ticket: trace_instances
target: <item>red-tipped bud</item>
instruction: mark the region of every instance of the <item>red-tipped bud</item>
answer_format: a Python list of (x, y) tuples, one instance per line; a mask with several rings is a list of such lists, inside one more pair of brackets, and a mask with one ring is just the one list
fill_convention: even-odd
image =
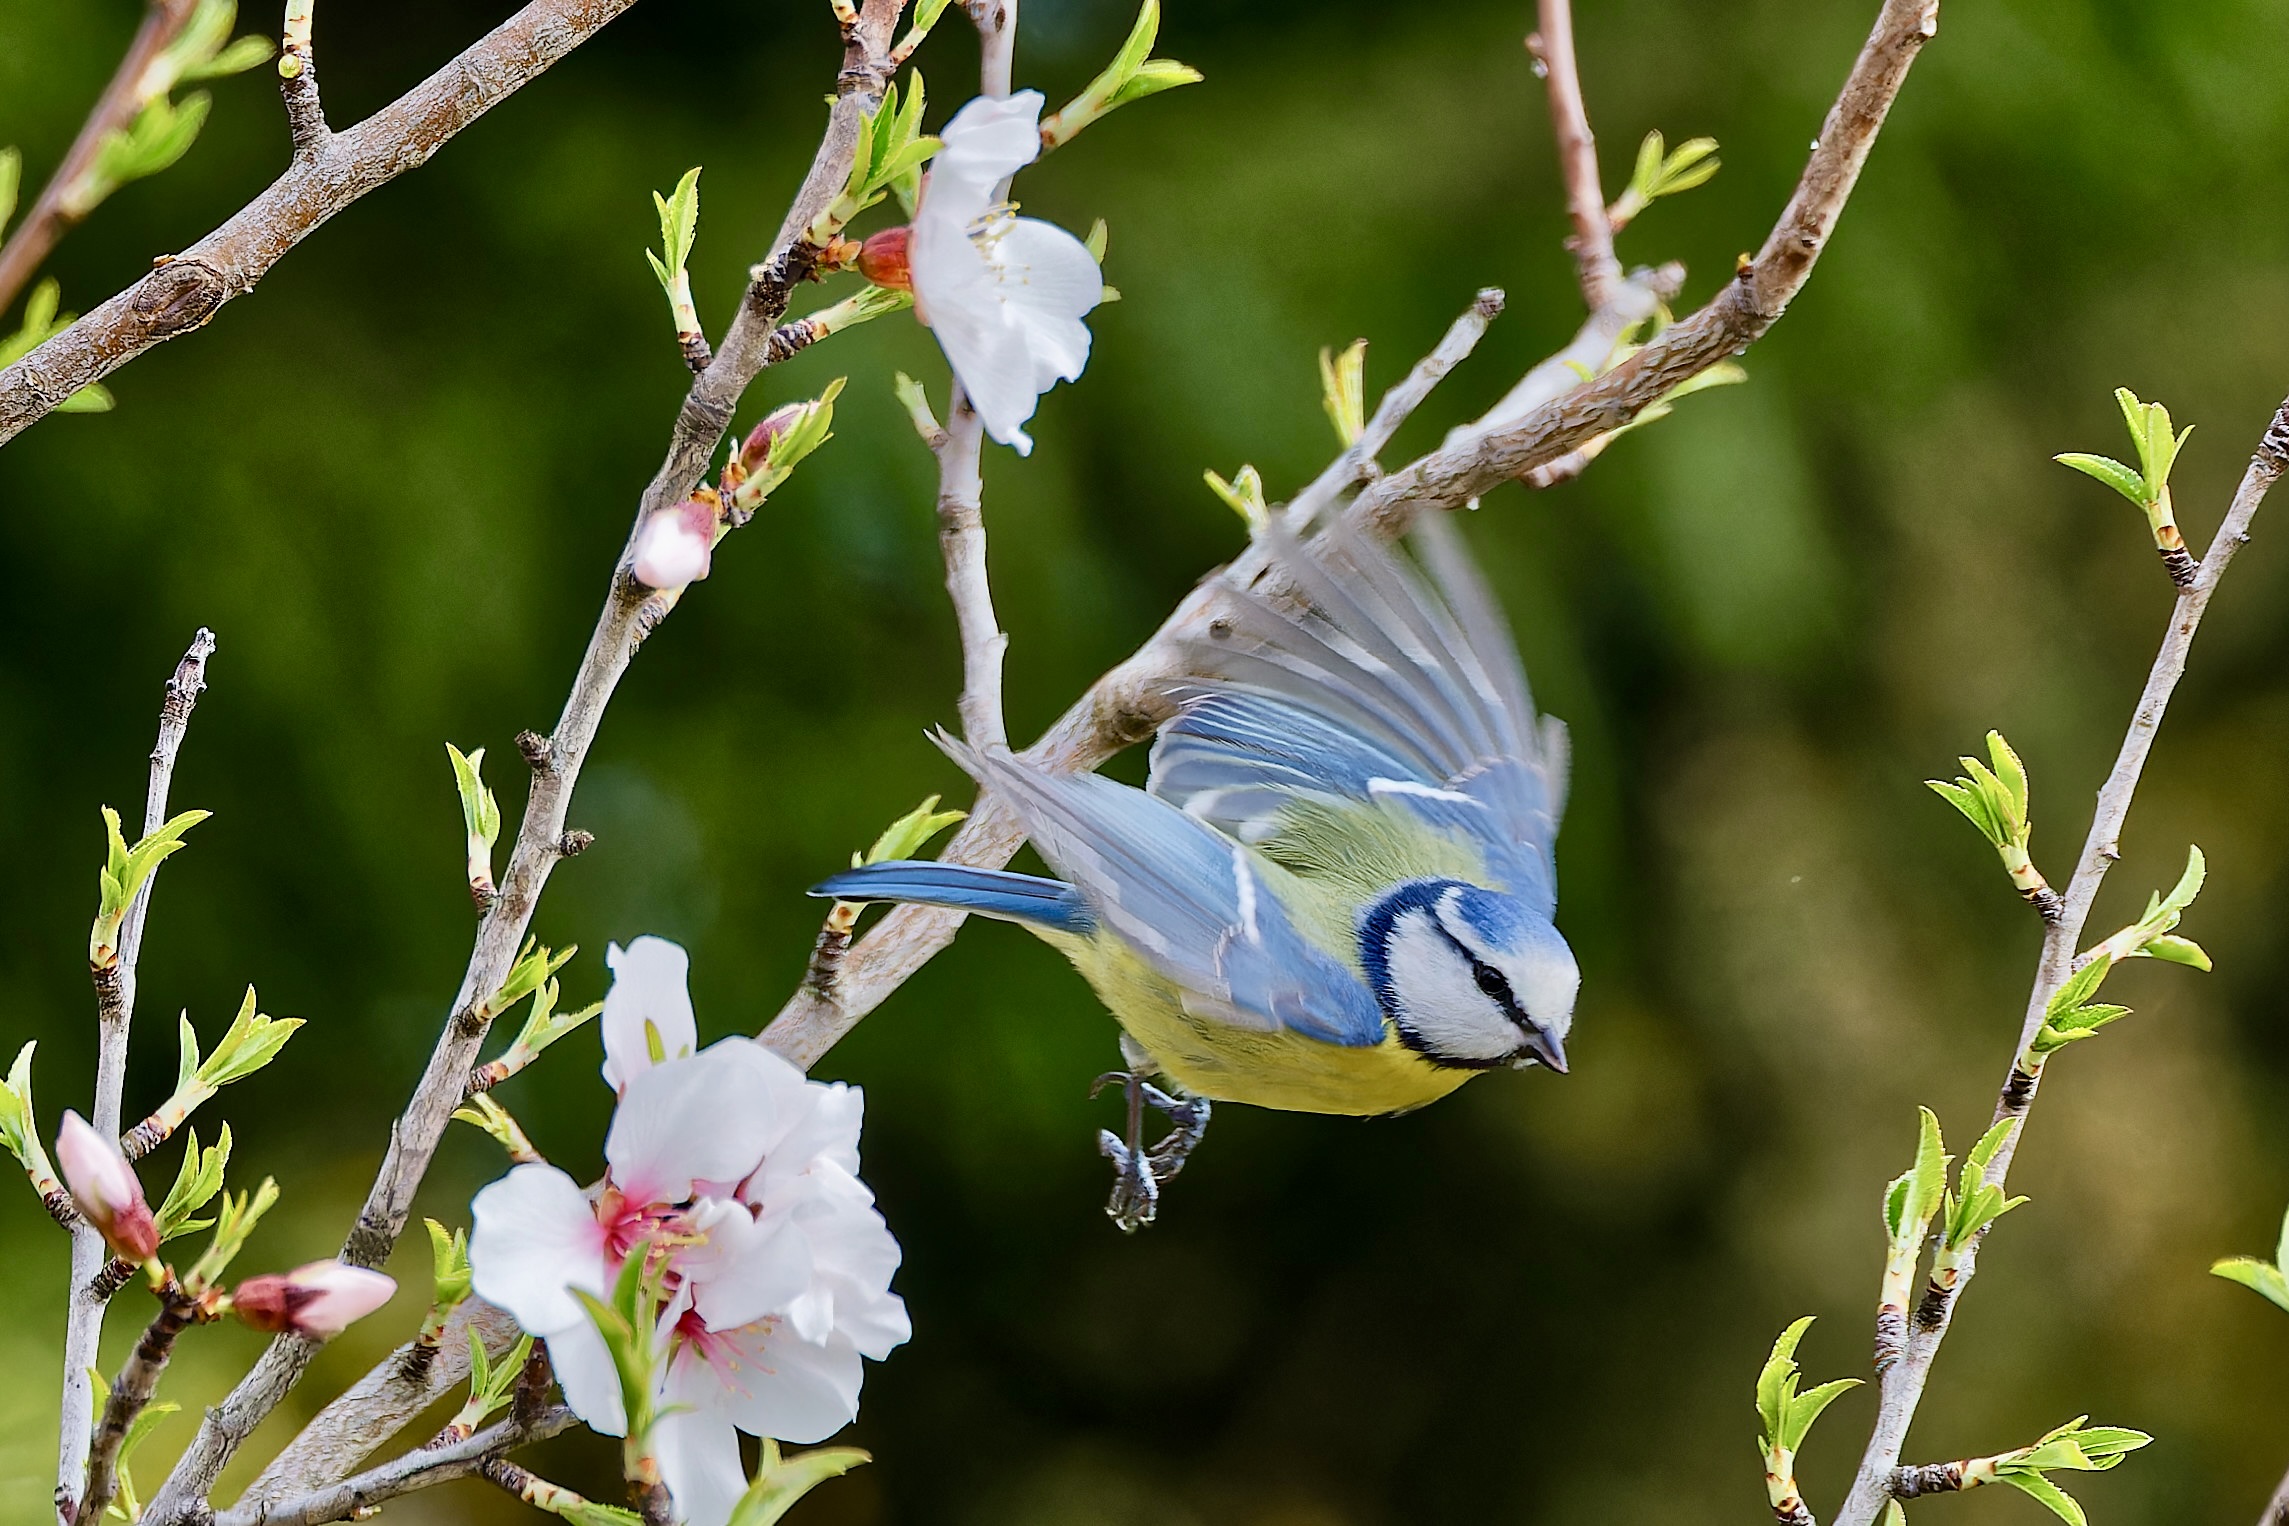
[(897, 290), (911, 290), (913, 285), (909, 257), (909, 227), (900, 226), (879, 231), (864, 241), (856, 261), (860, 274), (874, 285)]
[(649, 587), (662, 590), (677, 589), (708, 576), (717, 519), (716, 505), (695, 497), (652, 513), (638, 534), (633, 569), (636, 580)]
[(762, 470), (768, 463), (772, 448), (803, 416), (810, 405), (800, 402), (783, 405), (775, 410), (753, 427), (742, 445), (740, 458), (742, 466), (751, 474)]
[(138, 1264), (148, 1260), (158, 1251), (159, 1237), (156, 1222), (133, 1169), (114, 1141), (106, 1139), (75, 1112), (68, 1110), (62, 1115), (56, 1150), (58, 1164), (79, 1211), (100, 1232), (116, 1254)]
[(286, 1274), (263, 1274), (245, 1279), (232, 1294), (232, 1307), (244, 1324), (267, 1333), (291, 1332), (321, 1339), (333, 1338), (354, 1321), (384, 1306), (397, 1290), (393, 1279), (381, 1273), (330, 1260), (311, 1263)]

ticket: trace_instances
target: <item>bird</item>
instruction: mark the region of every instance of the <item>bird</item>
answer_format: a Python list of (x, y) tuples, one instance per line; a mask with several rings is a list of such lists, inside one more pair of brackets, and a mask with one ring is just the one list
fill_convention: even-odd
[[(1206, 619), (1182, 645), (1142, 790), (1096, 774), (1055, 771), (1002, 748), (974, 749), (941, 733), (938, 745), (1013, 809), (1056, 878), (915, 859), (875, 863), (824, 880), (811, 894), (842, 900), (924, 903), (1018, 923), (1067, 956), (1119, 1021), (1127, 1068), (1097, 1078), (1127, 1090), (1128, 1132), (1099, 1140), (1117, 1168), (1110, 1214), (1126, 1230), (1154, 1220), (1163, 1183), (1185, 1164), (1218, 1101), (1309, 1113), (1373, 1116), (1412, 1112), (1490, 1069), (1540, 1067), (1562, 1075), (1580, 980), (1577, 959), (1556, 927), (1555, 839), (1564, 804), (1570, 750), (1562, 721), (1536, 714), (1518, 651), (1497, 604), (1452, 525), (1432, 514), (1410, 536), (1412, 555), (1340, 522), (1305, 542), (1270, 519), (1256, 529), (1269, 572), (1249, 585), (1214, 583)], [(1170, 1115), (1170, 1137), (1147, 1149), (1140, 1133), (1145, 1105)]]

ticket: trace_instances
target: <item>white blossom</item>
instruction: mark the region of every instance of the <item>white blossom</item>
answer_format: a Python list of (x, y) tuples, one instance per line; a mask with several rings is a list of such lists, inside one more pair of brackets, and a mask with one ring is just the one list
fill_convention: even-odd
[(993, 438), (1026, 454), (1033, 444), (1023, 427), (1033, 416), (1039, 397), (1060, 380), (1078, 380), (1089, 358), (1091, 335), (1082, 320), (1101, 300), (1103, 285), (1097, 262), (1080, 240), (1049, 223), (1019, 216), (1001, 198), (1004, 181), (1039, 155), (1040, 92), (1024, 91), (1005, 98), (982, 97), (965, 105), (944, 128), (912, 223), (908, 254), (918, 317), (934, 331), (959, 382)]
[(607, 954), (616, 977), (602, 1016), (606, 1078), (621, 1098), (605, 1142), (606, 1176), (585, 1190), (553, 1165), (523, 1164), (476, 1196), (470, 1247), (473, 1289), (546, 1341), (568, 1404), (596, 1431), (621, 1435), (627, 1425), (617, 1377), (604, 1344), (573, 1291), (602, 1295), (636, 1246), (645, 1245), (662, 1273), (662, 1408), (651, 1443), (681, 1518), (691, 1526), (722, 1526), (745, 1487), (738, 1432), (801, 1444), (825, 1440), (856, 1416), (864, 1359), (880, 1360), (911, 1335), (904, 1304), (889, 1288), (900, 1251), (857, 1173), (863, 1099), (854, 1088), (810, 1081), (784, 1060), (742, 1037), (697, 1050), (682, 948), (650, 936)]

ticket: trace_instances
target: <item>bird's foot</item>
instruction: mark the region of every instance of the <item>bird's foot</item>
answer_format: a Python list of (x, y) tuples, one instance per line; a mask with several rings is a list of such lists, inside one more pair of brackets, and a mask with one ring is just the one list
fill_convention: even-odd
[[(1129, 1071), (1112, 1071), (1098, 1077), (1090, 1090), (1093, 1098), (1110, 1084), (1120, 1083), (1128, 1109), (1125, 1134), (1100, 1130), (1099, 1152), (1115, 1165), (1116, 1181), (1105, 1211), (1125, 1233), (1155, 1221), (1162, 1186), (1179, 1173), (1204, 1134), (1213, 1108), (1205, 1097), (1176, 1097)], [(1144, 1111), (1148, 1105), (1170, 1119), (1171, 1131), (1149, 1149), (1143, 1143)]]

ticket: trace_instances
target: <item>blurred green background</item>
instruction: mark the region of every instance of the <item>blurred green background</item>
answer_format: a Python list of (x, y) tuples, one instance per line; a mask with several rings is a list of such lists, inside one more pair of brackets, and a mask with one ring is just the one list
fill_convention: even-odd
[[(1493, 1075), (1417, 1117), (1366, 1123), (1225, 1110), (1154, 1231), (1125, 1240), (1105, 1222), (1088, 1079), (1114, 1059), (1112, 1027), (1074, 974), (1019, 931), (976, 926), (820, 1067), (868, 1089), (867, 1174), (903, 1244), (916, 1340), (870, 1374), (856, 1439), (880, 1460), (802, 1507), (809, 1522), (1288, 1526), (1762, 1518), (1750, 1383), (1775, 1331), (1811, 1312), (1810, 1374), (1863, 1373), (1880, 1251), (1875, 1204), (1929, 1102), (1967, 1145), (2007, 1061), (2039, 932), (1975, 836), (1920, 784), (1999, 724), (2034, 771), (2038, 858), (2062, 878), (2167, 613), (2168, 590), (2129, 508), (2046, 457), (2122, 445), (2110, 387), (2126, 383), (2199, 425), (2178, 472), (2180, 514), (2202, 544), (2289, 372), (2289, 12), (2269, 0), (1952, 0), (1824, 263), (1737, 388), (1695, 399), (1551, 494), (1495, 493), (1469, 527), (1514, 617), (1540, 699), (1576, 738), (1561, 918), (1586, 967), (1574, 1075)], [(175, 1010), (218, 1032), (246, 983), (310, 1025), (272, 1069), (212, 1108), (287, 1195), (248, 1263), (285, 1266), (336, 1244), (457, 983), (471, 930), (445, 741), (492, 748), (514, 814), (513, 733), (551, 722), (684, 381), (641, 248), (654, 234), (647, 192), (705, 164), (696, 292), (719, 327), (811, 152), (838, 52), (824, 4), (650, 0), (410, 177), (355, 205), (212, 325), (114, 377), (115, 414), (48, 419), (0, 457), (0, 1044), (38, 1038), (45, 1122), (86, 1094), (93, 1025), (81, 956), (104, 803), (137, 806), (162, 681), (198, 623), (222, 638), (175, 793), (217, 813), (161, 878), (147, 947), (131, 1109), (170, 1084)], [(1519, 46), (1530, 6), (1172, 2), (1161, 50), (1203, 68), (1207, 84), (1123, 112), (1024, 179), (1031, 213), (1113, 231), (1093, 366), (1045, 402), (1031, 460), (992, 454), (987, 498), (1016, 732), (1032, 735), (1241, 539), (1199, 474), (1253, 460), (1284, 495), (1330, 456), (1313, 356), (1363, 334), (1376, 389), (1428, 347), (1481, 283), (1507, 287), (1510, 310), (1387, 458), (1401, 460), (1486, 403), (1578, 322), (1542, 97)], [(2096, 922), (2115, 926), (2201, 842), (2212, 888), (2189, 922), (2218, 973), (2134, 966), (2113, 986), (2139, 1015), (2056, 1066), (2013, 1179), (2033, 1200), (2001, 1229), (1943, 1357), (1910, 1452), (1927, 1461), (2009, 1446), (2084, 1411), (2160, 1438), (2118, 1473), (2074, 1485), (2104, 1523), (2249, 1521), (2289, 1457), (2289, 1318), (2205, 1273), (2214, 1256), (2271, 1246), (2289, 1185), (2284, 848), (2289, 845), (2289, 550), (2264, 520), (2205, 629)], [(836, 439), (720, 557), (622, 686), (571, 814), (599, 843), (557, 875), (535, 930), (581, 946), (568, 998), (600, 995), (604, 944), (654, 930), (689, 944), (705, 1034), (757, 1028), (798, 977), (818, 916), (801, 889), (927, 792), (966, 793), (922, 731), (952, 719), (958, 672), (930, 513), (932, 469), (890, 397), (895, 367), (945, 387), (928, 335), (895, 318), (768, 374), (741, 419), (848, 374)], [(1581, 52), (1611, 191), (1645, 128), (1722, 140), (1724, 173), (1624, 235), (1625, 258), (1688, 260), (1695, 303), (1764, 235), (1875, 8), (1872, 0), (1583, 0)], [(207, 134), (180, 167), (110, 202), (51, 262), (71, 306), (98, 300), (241, 205), (284, 161), (277, 94), (265, 70), (221, 83)], [(0, 1191), (0, 1516), (46, 1519), (64, 1246), (25, 1191)], [(127, 0), (0, 0), (0, 132), (45, 176), (134, 26)], [(319, 58), (337, 124), (379, 106), (497, 19), (506, 3), (320, 7)], [(593, 1172), (608, 1104), (584, 1038), (504, 1093), (545, 1151)], [(1126, 30), (1126, 0), (1026, 0), (1017, 73), (1061, 101)], [(222, 1327), (187, 1340), (148, 1475), (255, 1348)], [(1832, 1509), (1874, 1408), (1866, 1389), (1832, 1409), (1802, 1466), (1814, 1507)], [(416, 1291), (327, 1353), (290, 1408), (303, 1413), (413, 1326)], [(450, 1222), (503, 1163), (487, 1140), (455, 1129), (420, 1204)], [(469, 1483), (389, 1506), (406, 1521), (502, 1520), (521, 1507)], [(975, 74), (958, 15), (921, 54), (940, 122)], [(2034, 1503), (2003, 1490), (1916, 1506), (1916, 1519), (2038, 1520)], [(539, 1454), (548, 1472), (602, 1490), (613, 1454), (575, 1437)], [(110, 1367), (140, 1321), (133, 1291), (111, 1324)]]

